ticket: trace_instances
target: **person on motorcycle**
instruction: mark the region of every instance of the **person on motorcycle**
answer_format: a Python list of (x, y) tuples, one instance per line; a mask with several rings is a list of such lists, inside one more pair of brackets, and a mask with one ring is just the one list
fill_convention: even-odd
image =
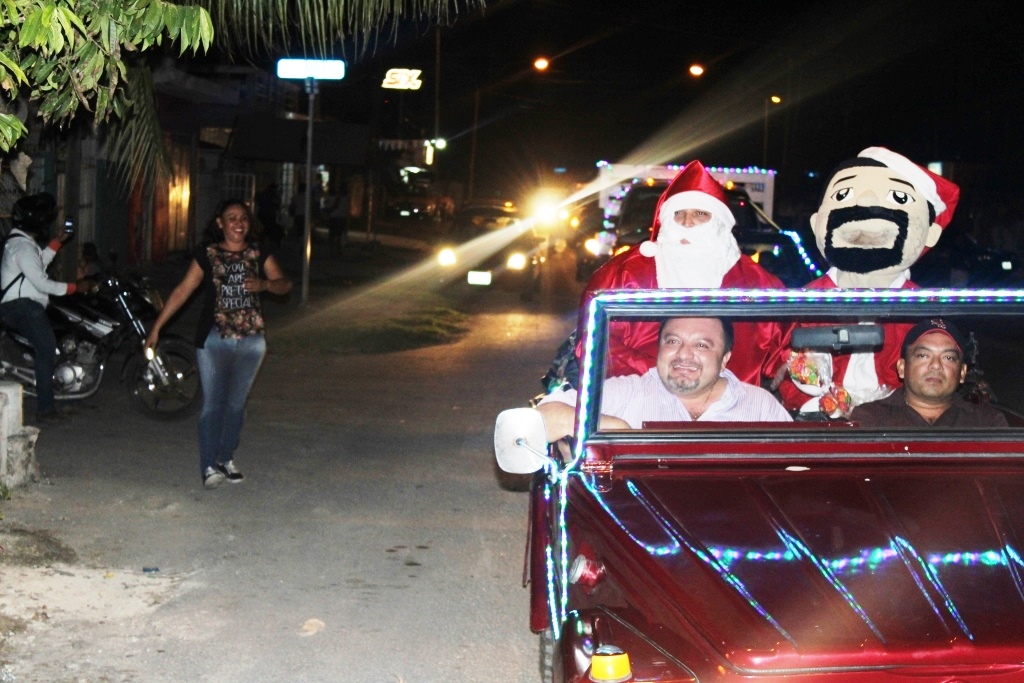
[(60, 420), (64, 415), (57, 410), (54, 396), (53, 377), (56, 359), (56, 338), (46, 312), (50, 296), (72, 295), (76, 290), (76, 283), (51, 280), (46, 271), (58, 251), (74, 234), (73, 229), (64, 231), (56, 238), (50, 239), (51, 227), (58, 215), (57, 202), (48, 192), (23, 197), (13, 205), (11, 220), (13, 229), (6, 238), (0, 269), (0, 287), (3, 293), (0, 303), (0, 320), (28, 340), (34, 350), (34, 369), (36, 381), (36, 423), (47, 423)]

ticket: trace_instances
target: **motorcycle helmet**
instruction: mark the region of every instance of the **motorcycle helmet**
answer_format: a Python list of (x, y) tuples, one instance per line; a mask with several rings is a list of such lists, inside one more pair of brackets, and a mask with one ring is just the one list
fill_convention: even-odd
[(38, 238), (48, 236), (50, 228), (57, 217), (58, 212), (56, 199), (50, 193), (41, 193), (26, 196), (16, 201), (12, 208), (11, 221), (13, 227)]

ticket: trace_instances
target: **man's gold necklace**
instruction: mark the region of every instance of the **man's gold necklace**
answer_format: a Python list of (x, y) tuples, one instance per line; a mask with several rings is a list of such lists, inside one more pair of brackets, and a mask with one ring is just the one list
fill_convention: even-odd
[(696, 421), (703, 415), (705, 411), (709, 401), (713, 393), (717, 386), (717, 379), (716, 382), (708, 393), (704, 401), (698, 410), (690, 413), (692, 421)]

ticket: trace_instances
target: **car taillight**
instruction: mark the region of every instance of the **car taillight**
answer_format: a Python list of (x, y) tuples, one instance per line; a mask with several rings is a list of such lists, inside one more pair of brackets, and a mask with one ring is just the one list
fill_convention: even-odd
[(599, 561), (589, 558), (582, 554), (578, 554), (574, 560), (570, 569), (569, 580), (573, 585), (578, 585), (589, 593), (597, 586), (604, 577), (605, 573), (604, 565)]

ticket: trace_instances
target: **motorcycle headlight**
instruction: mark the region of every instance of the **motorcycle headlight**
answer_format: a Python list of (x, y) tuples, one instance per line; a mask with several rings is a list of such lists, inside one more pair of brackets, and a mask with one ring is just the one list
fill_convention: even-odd
[(527, 264), (527, 256), (521, 253), (517, 252), (509, 255), (506, 264), (509, 269), (516, 270), (523, 270)]
[(438, 252), (437, 259), (439, 264), (443, 267), (449, 267), (455, 265), (457, 262), (457, 257), (453, 248), (445, 248)]

